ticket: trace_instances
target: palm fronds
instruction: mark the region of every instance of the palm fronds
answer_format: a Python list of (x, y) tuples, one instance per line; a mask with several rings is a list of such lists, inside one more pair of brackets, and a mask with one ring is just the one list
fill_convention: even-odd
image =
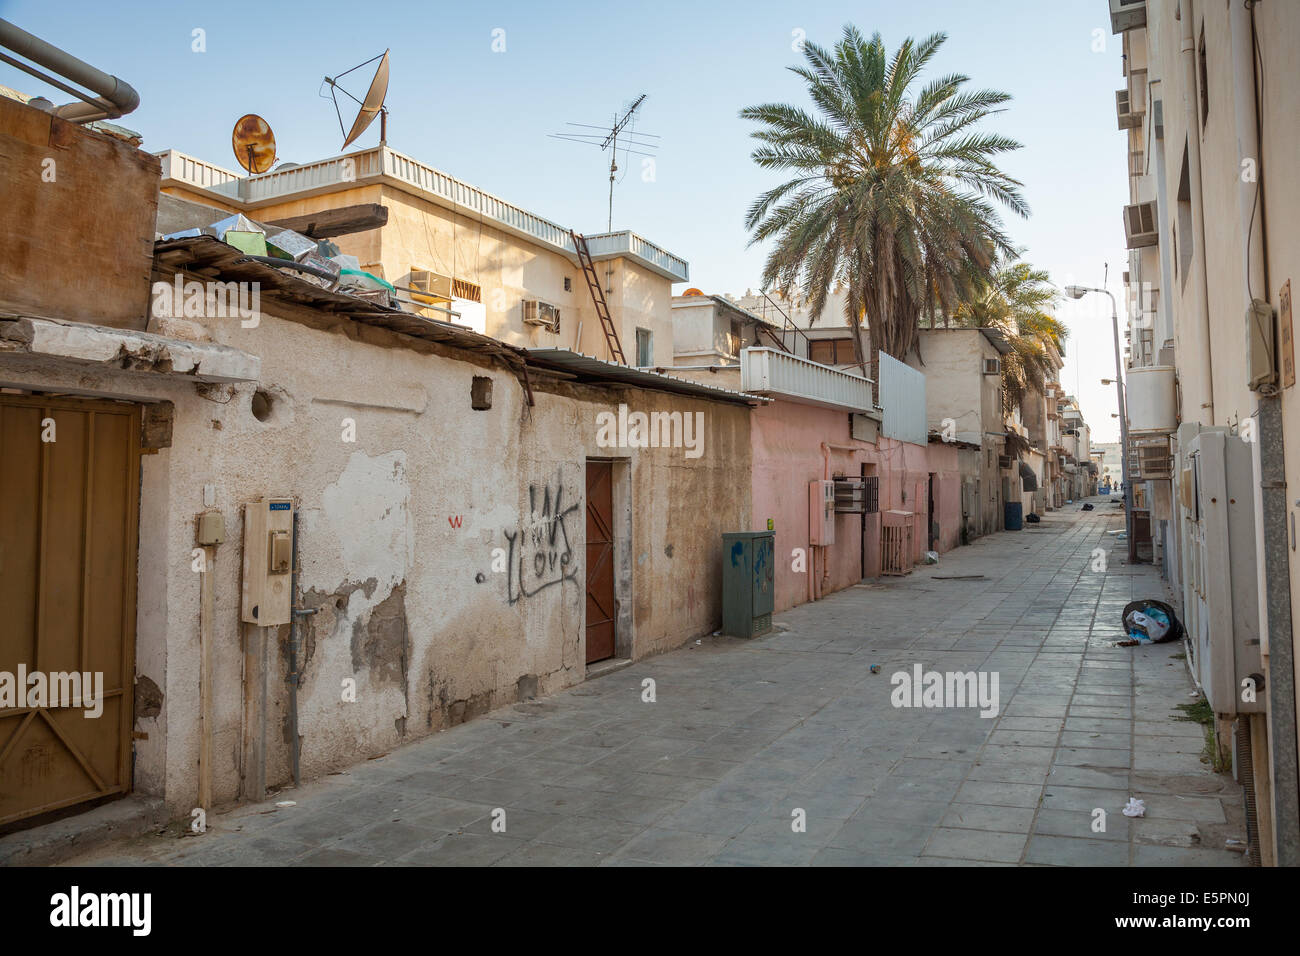
[(968, 78), (959, 74), (943, 75), (918, 88), (919, 77), (947, 37), (940, 32), (918, 42), (907, 38), (890, 57), (878, 32), (869, 41), (851, 24), (832, 50), (807, 42), (803, 64), (791, 68), (805, 83), (814, 107), (813, 112), (782, 104), (764, 104), (741, 110), (741, 117), (756, 122), (754, 160), (762, 168), (789, 172), (793, 177), (756, 197), (744, 219), (753, 243), (772, 241), (762, 276), (763, 287), (788, 292), (800, 287), (808, 293), (813, 320), (820, 316), (832, 285), (839, 282), (849, 291), (846, 313), (861, 356), (862, 319), (869, 316), (871, 352), (881, 350), (900, 359), (913, 347), (920, 315), (951, 315), (967, 300), (998, 257), (1013, 253), (995, 208), (1000, 206), (1022, 216), (1029, 214), (1018, 182), (998, 169), (993, 160), (1020, 145), (1008, 138), (974, 128), (1010, 99), (1004, 92), (965, 89)]

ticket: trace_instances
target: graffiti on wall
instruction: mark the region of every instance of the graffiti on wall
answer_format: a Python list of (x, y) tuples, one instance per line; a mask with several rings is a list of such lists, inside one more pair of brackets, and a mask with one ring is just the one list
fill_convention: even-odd
[(553, 486), (531, 484), (529, 490), (529, 510), (515, 530), (504, 532), (507, 543), (507, 597), (511, 605), (567, 580), (576, 580), (579, 566), (570, 538), (568, 519), (581, 508), (578, 501), (568, 505), (564, 487), (558, 482)]

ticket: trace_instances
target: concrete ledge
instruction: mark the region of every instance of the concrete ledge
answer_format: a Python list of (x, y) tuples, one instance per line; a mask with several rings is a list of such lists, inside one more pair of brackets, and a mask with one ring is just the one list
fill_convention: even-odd
[(152, 333), (109, 328), (85, 323), (20, 316), (0, 321), (0, 354), (13, 354), (60, 359), (129, 370), (160, 373), (207, 382), (231, 382), (254, 381), (260, 377), (260, 357), (229, 346), (171, 338)]
[(49, 866), (73, 855), (83, 853), (109, 843), (138, 836), (167, 822), (168, 818), (162, 798), (133, 795), (48, 824), (0, 837), (0, 866)]

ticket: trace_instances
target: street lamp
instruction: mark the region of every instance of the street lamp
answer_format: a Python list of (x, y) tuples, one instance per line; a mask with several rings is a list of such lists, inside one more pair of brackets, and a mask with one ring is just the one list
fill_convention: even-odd
[[(1122, 448), (1122, 479), (1124, 486), (1124, 500), (1125, 522), (1129, 562), (1136, 563), (1136, 544), (1133, 531), (1133, 494), (1129, 463), (1129, 446), (1124, 386), (1123, 382), (1116, 299), (1107, 289), (1070, 285), (1065, 288), (1066, 295), (1073, 299), (1080, 299), (1088, 292), (1103, 293), (1110, 297), (1112, 304), (1112, 318), (1116, 375), (1115, 382), (1117, 393)], [(1110, 380), (1103, 380), (1107, 385)]]

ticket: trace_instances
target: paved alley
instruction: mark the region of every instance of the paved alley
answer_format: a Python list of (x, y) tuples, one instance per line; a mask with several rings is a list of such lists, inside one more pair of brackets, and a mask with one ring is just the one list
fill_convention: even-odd
[[(1098, 510), (1083, 513), (1076, 502), (1019, 532), (992, 534), (904, 577), (860, 585), (778, 616), (781, 630), (751, 641), (714, 637), (545, 698), (503, 709), (257, 805), (210, 817), (206, 835), (181, 835), (180, 826), (75, 859), (76, 864), (264, 865), (268, 864), (385, 865), (1247, 865), (1226, 843), (1246, 840), (1240, 788), (1202, 762), (1204, 731), (1176, 708), (1194, 700), (1180, 644), (1118, 649), (1120, 611), (1134, 597), (1168, 597), (1155, 569), (1125, 566), (1123, 544), (1107, 533), (1123, 527), (1122, 514), (1105, 499), (1093, 499)], [(997, 673), (1000, 706), (995, 718), (981, 718), (977, 708), (894, 707), (891, 674), (925, 671)], [(1146, 802), (1146, 817), (1131, 820), (1120, 811), (1133, 795)], [(1097, 547), (1106, 549), (1107, 571), (1090, 570)], [(642, 700), (653, 679), (654, 702)]]

